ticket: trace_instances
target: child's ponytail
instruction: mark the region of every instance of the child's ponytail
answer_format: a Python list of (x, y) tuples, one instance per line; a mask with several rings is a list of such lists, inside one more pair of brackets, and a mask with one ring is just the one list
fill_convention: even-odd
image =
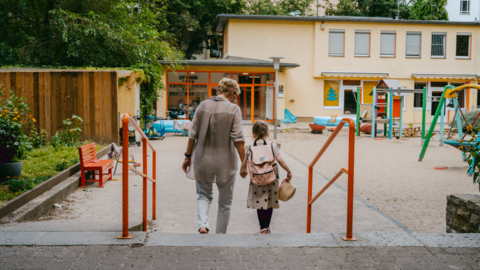
[(260, 139), (267, 135), (267, 134), (269, 131), (267, 124), (263, 121), (257, 121), (253, 124), (252, 131), (252, 132), (255, 137), (255, 139)]

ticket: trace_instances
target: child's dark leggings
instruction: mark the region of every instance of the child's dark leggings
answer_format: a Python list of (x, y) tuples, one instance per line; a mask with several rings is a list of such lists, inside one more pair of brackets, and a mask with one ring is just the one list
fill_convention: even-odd
[(265, 210), (263, 209), (257, 209), (257, 215), (259, 220), (260, 228), (263, 229), (267, 228), (269, 227), (273, 211), (273, 208), (269, 208)]

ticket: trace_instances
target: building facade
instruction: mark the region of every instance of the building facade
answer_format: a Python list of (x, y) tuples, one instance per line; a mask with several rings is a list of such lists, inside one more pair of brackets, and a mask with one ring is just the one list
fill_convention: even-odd
[[(237, 80), (242, 87), (243, 93), (239, 101), (245, 121), (271, 120), (275, 106), (273, 92), (274, 71), (269, 57), (276, 55), (284, 57), (279, 75), (278, 118), (283, 118), (284, 109), (288, 109), (301, 121), (312, 121), (314, 116), (354, 116), (356, 112), (356, 99), (360, 98), (363, 107), (369, 109), (372, 98), (369, 94), (381, 79), (397, 79), (405, 89), (420, 89), (427, 86), (429, 95), (441, 95), (445, 85), (477, 84), (480, 56), (477, 52), (479, 22), (414, 21), (379, 18), (319, 16), (314, 17), (253, 16), (239, 15), (217, 15), (217, 30), (225, 35), (224, 60), (186, 61), (184, 70), (166, 75), (167, 92), (158, 104), (159, 112), (170, 110), (185, 110), (185, 103), (189, 114), (205, 98), (214, 94), (216, 85), (222, 77), (230, 77)], [(394, 117), (403, 110), (404, 123), (421, 123), (422, 109), (422, 94), (411, 94), (406, 98), (402, 109), (399, 100), (394, 100)], [(479, 103), (477, 90), (470, 89), (460, 94), (460, 104), (465, 109), (475, 108)], [(438, 102), (427, 102), (427, 113), (434, 115)], [(358, 87), (364, 88), (363, 95), (358, 98), (354, 90)], [(445, 108), (446, 119), (454, 117), (449, 108)], [(239, 67), (232, 59), (245, 59)]]
[(450, 21), (480, 21), (480, 1), (476, 0), (448, 0), (445, 8), (446, 8), (448, 15)]

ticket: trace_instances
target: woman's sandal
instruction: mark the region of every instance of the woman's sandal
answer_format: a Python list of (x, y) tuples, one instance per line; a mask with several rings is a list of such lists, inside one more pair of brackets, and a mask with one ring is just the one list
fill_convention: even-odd
[(269, 227), (265, 228), (267, 229), (267, 234), (270, 234), (271, 232), (270, 228)]
[(209, 229), (205, 227), (202, 227), (197, 231), (201, 234), (208, 234), (209, 230)]

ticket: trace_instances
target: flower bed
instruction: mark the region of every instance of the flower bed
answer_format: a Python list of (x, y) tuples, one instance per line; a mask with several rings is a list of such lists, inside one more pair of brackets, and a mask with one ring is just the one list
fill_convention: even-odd
[[(79, 155), (77, 147), (89, 142), (83, 142), (70, 146), (58, 146), (56, 149), (52, 146), (48, 146), (36, 149), (29, 152), (29, 158), (23, 161), (23, 166), (22, 173), (19, 179), (10, 179), (2, 185), (0, 185), (0, 207), (5, 203), (28, 190), (32, 189), (39, 184), (47, 180), (58, 173), (74, 165), (79, 162)], [(96, 145), (97, 151), (98, 151), (106, 147), (106, 145)]]

